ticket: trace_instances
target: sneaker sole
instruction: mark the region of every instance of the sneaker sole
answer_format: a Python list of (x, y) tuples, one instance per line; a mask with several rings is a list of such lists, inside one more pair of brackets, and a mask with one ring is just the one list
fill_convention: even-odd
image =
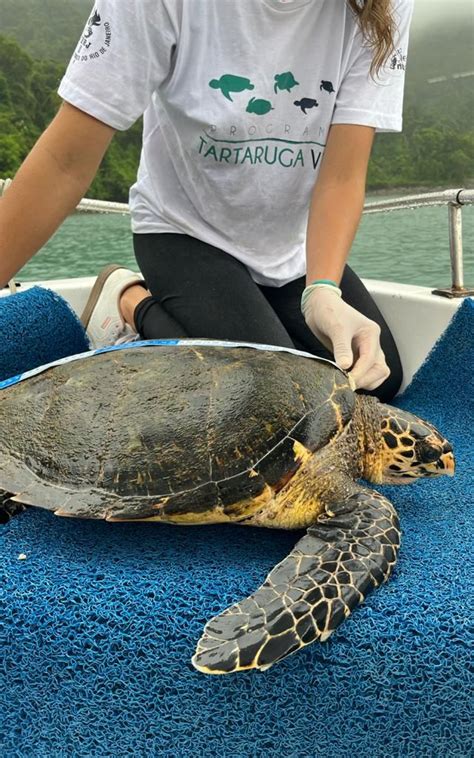
[(107, 280), (113, 272), (124, 267), (116, 264), (112, 264), (105, 268), (104, 268), (98, 277), (92, 289), (85, 308), (80, 319), (83, 327), (87, 330), (92, 314)]

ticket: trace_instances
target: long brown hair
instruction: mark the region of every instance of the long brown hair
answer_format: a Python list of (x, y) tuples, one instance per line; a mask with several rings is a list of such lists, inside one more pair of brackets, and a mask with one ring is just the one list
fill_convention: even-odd
[(387, 60), (394, 47), (395, 23), (392, 12), (393, 0), (346, 0), (356, 17), (364, 37), (373, 51), (373, 58), (370, 70), (371, 77), (374, 73), (378, 74), (381, 68)]

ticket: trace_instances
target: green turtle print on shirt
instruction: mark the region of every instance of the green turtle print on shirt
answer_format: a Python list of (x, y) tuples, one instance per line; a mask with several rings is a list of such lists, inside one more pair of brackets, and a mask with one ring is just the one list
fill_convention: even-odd
[(220, 89), (222, 93), (229, 101), (233, 102), (232, 98), (230, 95), (231, 92), (241, 92), (245, 90), (253, 90), (254, 86), (248, 78), (237, 76), (230, 74), (225, 74), (220, 77), (220, 79), (213, 79), (209, 82), (209, 86), (215, 89)]
[(275, 79), (274, 91), (276, 95), (279, 89), (283, 91), (291, 92), (292, 87), (299, 85), (299, 82), (295, 80), (294, 75), (290, 72), (283, 72), (285, 73), (275, 75), (274, 79)]
[(250, 113), (254, 113), (258, 115), (265, 115), (270, 111), (275, 109), (272, 106), (271, 102), (263, 99), (257, 99), (253, 96), (249, 101), (247, 106), (246, 111)]

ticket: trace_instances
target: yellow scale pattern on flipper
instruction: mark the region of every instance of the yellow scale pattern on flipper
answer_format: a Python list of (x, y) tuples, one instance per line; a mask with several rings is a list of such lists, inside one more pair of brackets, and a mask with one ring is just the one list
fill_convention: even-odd
[(381, 494), (367, 490), (352, 492), (351, 499), (356, 498), (354, 516), (346, 526), (337, 525), (334, 532), (326, 520), (327, 532), (323, 523), (300, 540), (289, 555), (272, 570), (261, 587), (253, 594), (207, 622), (192, 662), (197, 669), (209, 674), (223, 674), (257, 668), (263, 671), (279, 660), (317, 640), (324, 642), (357, 605), (362, 602), (371, 588), (378, 586), (388, 578), (395, 563), (400, 537), (398, 523), (393, 507)]

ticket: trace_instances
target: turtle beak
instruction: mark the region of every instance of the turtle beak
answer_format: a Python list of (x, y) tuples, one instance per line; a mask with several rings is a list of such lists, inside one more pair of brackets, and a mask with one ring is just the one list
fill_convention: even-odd
[(440, 457), (440, 461), (441, 465), (439, 466), (442, 470), (444, 467), (444, 473), (450, 476), (454, 476), (455, 472), (455, 461), (454, 456), (452, 452), (449, 452), (444, 454)]

